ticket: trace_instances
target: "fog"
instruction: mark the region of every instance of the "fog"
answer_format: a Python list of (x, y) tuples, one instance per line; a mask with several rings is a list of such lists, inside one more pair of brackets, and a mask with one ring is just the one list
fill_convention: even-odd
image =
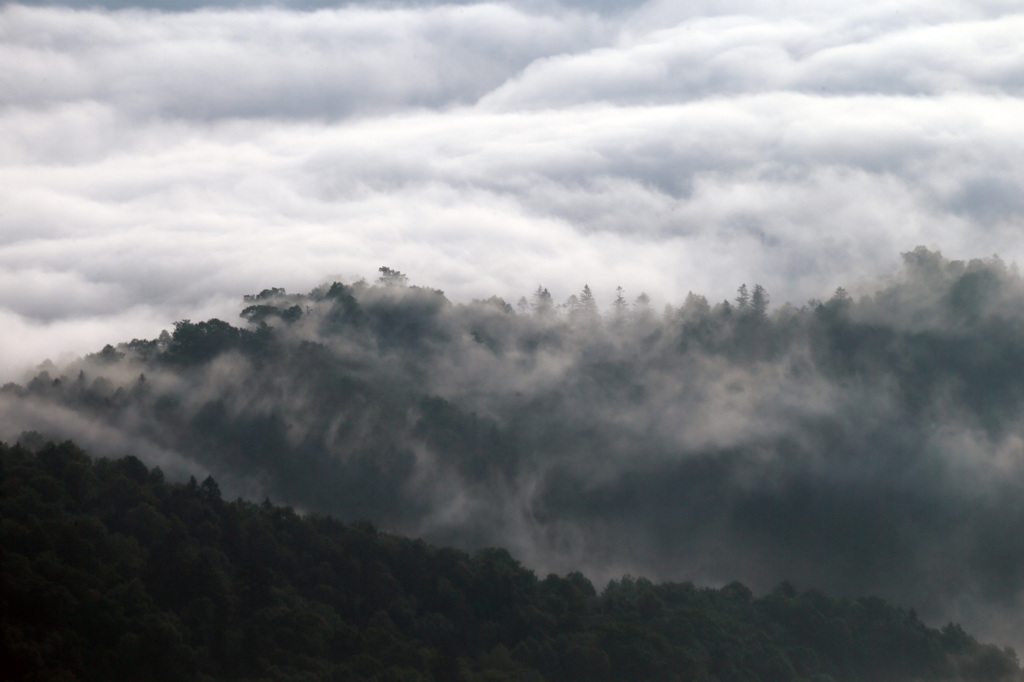
[(0, 309), (5, 325), (0, 375), (10, 380), (47, 358), (89, 352), (108, 340), (156, 335), (170, 320), (230, 315), (232, 300), (270, 284), (308, 291), (326, 277), (353, 281), (387, 262), (463, 303), (486, 293), (513, 299), (543, 282), (562, 299), (586, 282), (606, 300), (620, 284), (648, 292), (658, 306), (683, 299), (691, 288), (717, 299), (731, 295), (734, 281), (762, 281), (780, 302), (806, 299), (899, 267), (898, 253), (924, 243), (958, 255), (999, 254), (1009, 262), (1021, 256), (1017, 231), (1022, 209), (1021, 103), (1023, 14), (1010, 2), (768, 3), (745, 1), (719, 3), (290, 3), (4, 4), (0, 9)]
[(751, 281), (720, 302), (694, 293), (662, 310), (631, 286), (611, 300), (583, 287), (563, 299), (541, 286), (508, 303), (498, 298), (460, 303), (386, 268), (379, 281), (324, 284), (303, 295), (269, 288), (235, 306), (244, 319), (177, 322), (161, 339), (134, 341), (45, 369), (0, 391), (0, 437), (13, 442), (30, 428), (50, 438), (80, 440), (96, 455), (134, 454), (180, 475), (211, 472), (228, 495), (271, 500), (348, 519), (367, 518), (386, 529), (465, 547), (505, 545), (537, 572), (583, 570), (598, 583), (624, 573), (718, 585), (738, 579), (763, 592), (784, 579), (842, 595), (878, 594), (917, 611), (929, 623), (961, 622), (984, 639), (1019, 646), (1024, 639), (1020, 608), (1024, 543), (1014, 540), (1024, 519), (1023, 410), (1024, 284), (1015, 268), (997, 257), (958, 261), (923, 247), (902, 254), (902, 267), (800, 306), (774, 302), (772, 293)]

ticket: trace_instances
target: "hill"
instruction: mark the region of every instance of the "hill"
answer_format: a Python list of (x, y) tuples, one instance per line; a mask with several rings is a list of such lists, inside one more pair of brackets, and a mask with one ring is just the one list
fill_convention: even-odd
[(740, 285), (731, 301), (710, 302), (698, 293), (656, 312), (645, 295), (580, 290), (559, 302), (543, 285), (517, 303), (492, 297), (460, 304), (386, 266), (376, 282), (332, 282), (300, 295), (272, 287), (243, 299), (237, 320), (178, 321), (165, 335), (111, 345), (65, 366), (50, 365), (0, 391), (0, 434), (10, 442), (31, 429), (59, 442), (68, 438), (100, 456), (135, 455), (177, 480), (212, 475), (231, 498), (270, 499), (348, 522), (364, 518), (389, 531), (467, 550), (500, 545), (543, 574), (579, 570), (602, 582), (629, 572), (658, 580), (720, 585), (737, 579), (763, 594), (785, 579), (843, 597), (869, 593), (915, 607), (927, 622), (961, 621), (984, 638), (1011, 644), (1024, 643), (1024, 535), (1024, 449), (1024, 283), (1016, 270), (994, 257), (960, 262), (921, 247), (904, 255), (904, 269), (890, 277), (798, 306), (773, 302), (763, 287)]
[(738, 582), (716, 589), (627, 577), (612, 581), (599, 593), (581, 573), (539, 578), (502, 549), (486, 548), (472, 554), (381, 532), (368, 522), (348, 523), (263, 502), (224, 501), (214, 478), (174, 485), (133, 457), (93, 460), (70, 442), (32, 450), (0, 444), (0, 652), (6, 680), (209, 680), (552, 681), (653, 680), (784, 681), (1020, 680), (1021, 674), (1014, 652), (979, 643), (953, 623), (940, 630), (925, 627), (915, 614), (873, 597), (835, 600), (816, 590), (800, 592), (787, 582), (760, 598)]

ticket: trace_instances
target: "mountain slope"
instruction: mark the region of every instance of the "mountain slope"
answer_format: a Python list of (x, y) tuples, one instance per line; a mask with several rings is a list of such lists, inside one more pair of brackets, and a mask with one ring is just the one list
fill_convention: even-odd
[(875, 598), (836, 600), (814, 590), (801, 593), (786, 582), (758, 599), (737, 582), (718, 590), (683, 583), (654, 584), (644, 578), (614, 580), (599, 594), (579, 572), (540, 579), (501, 549), (487, 548), (471, 554), (379, 532), (369, 523), (344, 524), (325, 516), (299, 516), (291, 508), (223, 501), (214, 479), (173, 485), (134, 458), (92, 460), (71, 442), (29, 450), (0, 444), (2, 531), (0, 542), (0, 654), (9, 680), (214, 680), (589, 680), (818, 680), (1022, 680), (1014, 653), (978, 643), (955, 624), (936, 631), (923, 625), (914, 614)]

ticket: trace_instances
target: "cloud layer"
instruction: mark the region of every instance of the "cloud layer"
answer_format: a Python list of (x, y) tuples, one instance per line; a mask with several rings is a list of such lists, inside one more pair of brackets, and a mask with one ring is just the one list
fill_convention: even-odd
[(153, 336), (158, 318), (196, 317), (216, 299), (277, 284), (303, 289), (332, 274), (368, 275), (387, 263), (444, 289), (457, 300), (496, 292), (513, 300), (542, 282), (562, 297), (587, 282), (607, 301), (618, 284), (676, 302), (690, 289), (725, 296), (739, 281), (756, 280), (795, 302), (896, 266), (895, 254), (919, 243), (940, 245), (947, 253), (1021, 255), (1016, 233), (1024, 207), (1024, 139), (1019, 134), (1024, 82), (1023, 15), (1009, 3), (788, 3), (785, 14), (772, 3), (645, 3), (609, 13), (601, 4), (352, 5), (309, 12), (262, 7), (206, 8), (186, 12), (81, 10), (9, 4), (0, 9), (0, 282), (0, 309), (32, 343), (6, 340), (2, 372), (7, 376), (58, 348), (79, 352), (95, 348), (94, 324)]

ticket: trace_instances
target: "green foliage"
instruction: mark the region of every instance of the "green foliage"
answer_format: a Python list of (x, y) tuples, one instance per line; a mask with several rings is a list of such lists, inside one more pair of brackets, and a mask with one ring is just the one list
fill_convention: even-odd
[(238, 347), (244, 338), (249, 334), (221, 320), (215, 318), (204, 322), (193, 323), (189, 320), (183, 320), (175, 323), (170, 345), (165, 355), (169, 361), (186, 364), (205, 362), (219, 354)]
[(218, 484), (209, 476), (202, 483), (170, 484), (134, 457), (94, 461), (72, 443), (44, 445), (36, 452), (0, 444), (0, 656), (8, 680), (366, 680), (424, 682), (663, 680), (1020, 680), (1014, 652), (980, 644), (953, 623), (939, 631), (928, 628), (912, 614), (874, 598), (838, 600), (786, 584), (760, 599), (738, 582), (718, 590), (628, 577), (610, 583), (599, 596), (583, 574), (538, 579), (503, 549), (487, 548), (471, 554), (383, 533), (367, 522), (348, 525), (320, 515), (299, 516), (291, 508), (222, 501)]

